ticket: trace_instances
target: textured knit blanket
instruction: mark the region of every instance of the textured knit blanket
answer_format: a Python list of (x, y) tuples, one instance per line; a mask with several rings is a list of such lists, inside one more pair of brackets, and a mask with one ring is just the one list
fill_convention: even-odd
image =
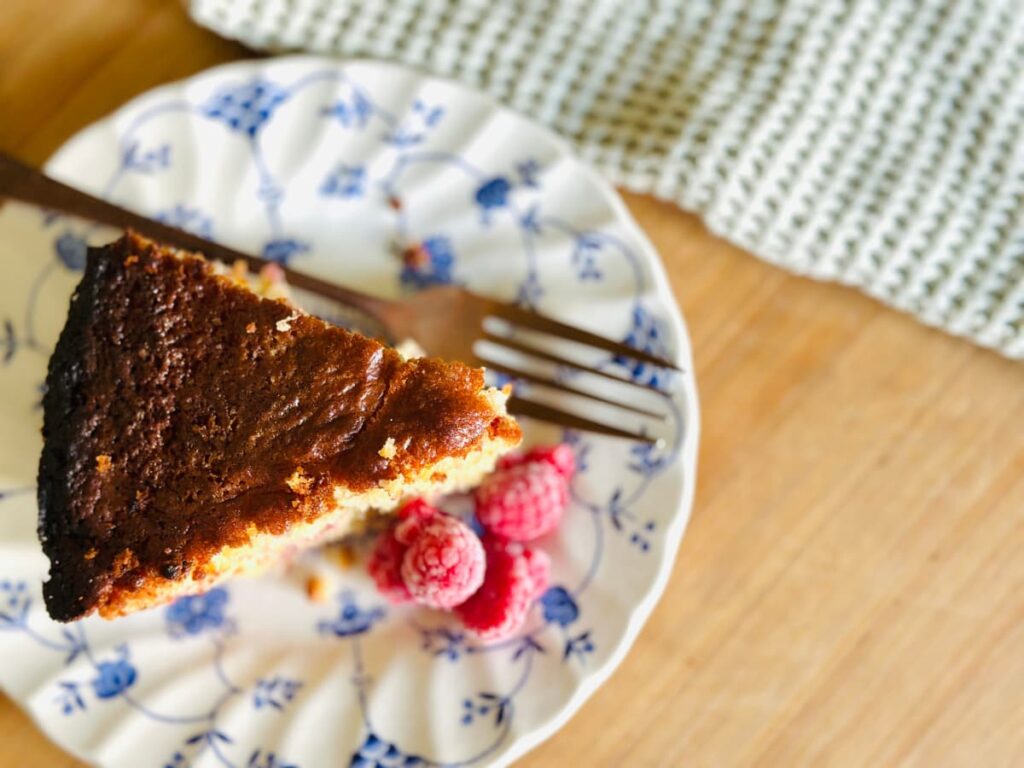
[(255, 48), (297, 49), (398, 61), (478, 87), (520, 112), (535, 117), (574, 143), (579, 154), (624, 188), (657, 195), (700, 214), (712, 230), (763, 258), (803, 274), (849, 283), (934, 325), (1016, 357), (1024, 357), (1024, 10), (1023, 0), (721, 0), (392, 0), (191, 0), (191, 12), (199, 22)]

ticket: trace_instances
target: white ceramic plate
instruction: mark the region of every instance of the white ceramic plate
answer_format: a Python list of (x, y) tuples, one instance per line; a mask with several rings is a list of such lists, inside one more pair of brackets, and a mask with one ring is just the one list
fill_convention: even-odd
[[(482, 648), (444, 614), (386, 606), (358, 568), (335, 574), (333, 603), (312, 603), (295, 573), (245, 581), (112, 623), (91, 619), (64, 627), (47, 619), (39, 591), (47, 568), (35, 536), (34, 476), (40, 445), (39, 387), (84, 257), (84, 238), (102, 241), (112, 234), (26, 207), (8, 205), (0, 214), (0, 424), (0, 683), (54, 740), (83, 759), (104, 765), (297, 767), (506, 764), (555, 732), (619, 664), (663, 590), (691, 507), (699, 415), (686, 333), (656, 254), (612, 190), (547, 131), (466, 88), (392, 66), (301, 57), (231, 64), (153, 91), (77, 135), (51, 160), (49, 171), (77, 185), (223, 242), (353, 286), (389, 294), (454, 279), (487, 294), (520, 300), (548, 313), (677, 359), (684, 373), (672, 375), (605, 357), (590, 361), (641, 381), (656, 380), (672, 397), (664, 447), (652, 448), (571, 433), (580, 466), (565, 524), (542, 544), (553, 556), (553, 584), (518, 637)], [(527, 423), (528, 440), (561, 438), (548, 428)], [(404, 260), (410, 247), (424, 259)]]

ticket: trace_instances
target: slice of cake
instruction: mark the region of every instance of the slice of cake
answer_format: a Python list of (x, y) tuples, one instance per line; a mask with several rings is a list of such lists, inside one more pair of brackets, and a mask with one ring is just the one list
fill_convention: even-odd
[(202, 591), (230, 575), (258, 571), (318, 542), (360, 530), (370, 512), (393, 510), (404, 497), (463, 488), (477, 482), (520, 438), (520, 429), (505, 412), (503, 392), (485, 386), (482, 370), (434, 359), (405, 359), (391, 348), (303, 313), (285, 301), (262, 298), (197, 255), (165, 248), (132, 234), (91, 252), (49, 367), (44, 401), (44, 445), (39, 468), (40, 537), (51, 567), (44, 598), (51, 617), (66, 622), (95, 612), (109, 618), (170, 601), (177, 596)]

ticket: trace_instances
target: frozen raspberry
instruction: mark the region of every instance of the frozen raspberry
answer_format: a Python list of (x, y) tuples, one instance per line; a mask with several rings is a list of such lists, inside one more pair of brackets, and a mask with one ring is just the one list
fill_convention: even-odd
[(500, 457), (496, 464), (496, 471), (507, 470), (524, 463), (526, 457), (521, 453), (515, 452), (513, 453), (508, 453)]
[(521, 545), (488, 536), (485, 545), (487, 556), (487, 568), (483, 584), (469, 599), (454, 610), (467, 628), (483, 640), (497, 640), (510, 634), (520, 627), (526, 619), (535, 591), (534, 576), (531, 572), (531, 560), (525, 556)]
[(390, 602), (397, 604), (410, 600), (411, 596), (401, 575), (401, 567), (406, 548), (395, 536), (395, 529), (391, 528), (379, 535), (368, 562), (368, 570), (378, 589)]
[(553, 466), (562, 476), (566, 480), (570, 480), (576, 471), (575, 458), (572, 448), (566, 442), (552, 446), (539, 446), (532, 449), (523, 456), (523, 462), (544, 462)]
[(546, 462), (529, 462), (492, 474), (476, 489), (475, 496), (477, 518), (485, 529), (504, 538), (517, 541), (530, 541), (557, 527), (568, 500), (568, 490), (566, 481), (554, 466)]
[(466, 524), (455, 518), (440, 514), (435, 518), (425, 521), (408, 548), (402, 560), (401, 575), (413, 599), (420, 604), (436, 608), (451, 608), (463, 602), (479, 588), (484, 579), (485, 561), (484, 550), (479, 538)]
[(511, 541), (495, 536), (486, 536), (484, 540), (484, 549), (489, 559), (497, 551), (511, 556), (524, 558), (527, 563), (530, 581), (532, 585), (531, 594), (532, 599), (538, 597), (548, 588), (550, 578), (551, 560), (545, 551), (517, 542)]
[(535, 599), (544, 593), (549, 585), (551, 564), (550, 558), (544, 551), (527, 547), (523, 547), (523, 554), (528, 564), (532, 586), (531, 598)]
[(555, 467), (566, 480), (571, 479), (576, 470), (574, 454), (571, 447), (566, 443), (535, 447), (525, 453), (510, 453), (499, 458), (495, 468), (502, 470), (510, 469), (525, 463), (536, 462), (543, 462), (548, 463)]
[(398, 513), (399, 523), (395, 530), (395, 536), (403, 545), (410, 546), (417, 537), (425, 524), (442, 514), (440, 511), (421, 498), (416, 498), (405, 504)]

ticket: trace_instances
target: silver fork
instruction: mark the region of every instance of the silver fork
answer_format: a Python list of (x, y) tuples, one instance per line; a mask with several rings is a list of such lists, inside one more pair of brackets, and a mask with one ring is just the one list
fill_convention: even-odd
[[(456, 286), (432, 287), (400, 300), (377, 297), (337, 285), (289, 268), (283, 269), (290, 286), (362, 311), (378, 322), (390, 343), (412, 338), (428, 355), (461, 361), (572, 395), (573, 399), (587, 400), (664, 421), (667, 414), (581, 388), (549, 376), (501, 362), (493, 355), (479, 352), (477, 342), (482, 340), (523, 357), (594, 374), (635, 390), (649, 390), (666, 397), (660, 390), (579, 362), (516, 338), (516, 332), (522, 330), (569, 341), (662, 368), (679, 369), (670, 361), (514, 305), (481, 296)], [(0, 195), (123, 229), (132, 229), (149, 238), (203, 254), (229, 264), (241, 260), (258, 267), (268, 262), (129, 211), (55, 180), (0, 151)], [(598, 421), (548, 404), (514, 395), (508, 402), (509, 412), (562, 426), (651, 443), (658, 442), (643, 430), (632, 430)], [(492, 329), (493, 319), (505, 325), (508, 335)]]

